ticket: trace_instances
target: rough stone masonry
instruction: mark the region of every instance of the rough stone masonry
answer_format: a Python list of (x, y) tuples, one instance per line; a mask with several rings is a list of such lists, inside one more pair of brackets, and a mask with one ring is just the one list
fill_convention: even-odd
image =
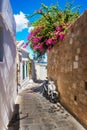
[(87, 11), (85, 11), (83, 15), (81, 15), (69, 29), (63, 41), (58, 43), (55, 47), (54, 46), (50, 52), (48, 52), (48, 68), (47, 66), (48, 71), (48, 75), (49, 79), (53, 79), (55, 82), (57, 86), (57, 88), (60, 93), (60, 100), (63, 105), (73, 114), (85, 125), (87, 126)]

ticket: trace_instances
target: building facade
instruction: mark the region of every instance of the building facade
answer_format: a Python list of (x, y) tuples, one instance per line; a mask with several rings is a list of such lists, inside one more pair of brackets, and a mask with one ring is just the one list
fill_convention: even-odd
[(11, 6), (9, 0), (0, 0), (0, 129), (3, 130), (7, 130), (7, 126), (9, 122), (11, 119), (14, 109), (15, 100), (17, 95), (17, 93), (16, 88), (17, 90), (16, 83), (16, 53), (15, 36), (16, 31), (15, 33), (16, 26), (14, 18), (12, 12)]
[(16, 50), (17, 54), (17, 82), (18, 88), (21, 88), (25, 86), (25, 83), (26, 85), (29, 80), (29, 62), (30, 64), (29, 55), (29, 51), (28, 53), (27, 49), (23, 48), (24, 41), (18, 41), (17, 43), (16, 41), (17, 48), (17, 52)]

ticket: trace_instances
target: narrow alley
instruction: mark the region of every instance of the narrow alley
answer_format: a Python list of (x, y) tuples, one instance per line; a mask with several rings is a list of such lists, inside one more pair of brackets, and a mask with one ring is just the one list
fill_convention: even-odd
[(19, 92), (18, 97), (16, 103), (16, 110), (15, 115), (9, 124), (9, 130), (87, 130), (80, 125), (78, 121), (71, 116), (63, 107), (60, 103), (54, 104), (49, 102), (46, 98), (42, 96), (42, 88), (41, 84), (37, 83), (32, 83), (34, 84), (31, 84), (24, 89)]
[[(30, 1), (28, 0), (21, 2), (21, 0), (0, 0), (0, 130), (87, 130), (87, 12), (86, 1), (79, 1), (74, 3), (72, 0), (68, 2), (65, 0), (58, 2), (58, 0), (40, 0), (37, 2), (34, 0)], [(55, 101), (57, 103), (51, 103)], [(82, 8), (80, 11), (80, 6)]]

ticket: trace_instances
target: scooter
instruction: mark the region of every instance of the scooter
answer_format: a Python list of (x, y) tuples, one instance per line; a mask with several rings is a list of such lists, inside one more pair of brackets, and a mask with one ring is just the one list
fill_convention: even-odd
[(56, 103), (59, 101), (59, 96), (57, 91), (53, 91), (50, 96), (49, 100), (51, 101), (49, 102)]
[(59, 98), (59, 95), (57, 91), (56, 92), (56, 87), (54, 83), (54, 81), (50, 81), (48, 85), (48, 93), (50, 102), (55, 103), (57, 103)]
[(46, 80), (43, 85), (43, 96), (45, 96), (49, 101), (53, 103), (57, 103), (58, 102), (59, 96), (58, 92), (56, 91), (56, 87), (53, 81), (49, 80), (50, 81)]

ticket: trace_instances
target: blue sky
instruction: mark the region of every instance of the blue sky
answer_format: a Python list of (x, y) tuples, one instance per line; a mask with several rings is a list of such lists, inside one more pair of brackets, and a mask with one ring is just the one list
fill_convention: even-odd
[[(33, 13), (34, 11), (39, 9), (41, 5), (41, 3), (43, 3), (48, 6), (56, 4), (58, 2), (60, 7), (63, 8), (64, 8), (65, 4), (67, 0), (10, 0), (14, 16), (15, 16), (16, 24), (17, 25), (16, 32), (17, 30), (16, 35), (16, 40), (24, 40), (25, 42), (27, 41), (27, 37), (29, 32), (27, 31), (29, 30), (26, 23), (29, 21), (25, 18), (25, 15), (29, 14), (27, 15), (29, 15)], [(85, 0), (74, 0), (74, 6), (77, 5), (81, 5), (80, 13), (82, 14), (87, 8), (87, 3), (86, 5), (87, 1)], [(34, 17), (33, 20), (36, 20), (36, 17)], [(31, 22), (32, 19), (28, 20)], [(73, 0), (68, 0), (69, 2)], [(26, 48), (29, 49), (29, 48), (30, 47)]]
[[(29, 15), (33, 13), (34, 11), (39, 9), (41, 5), (41, 3), (43, 3), (49, 6), (49, 5), (56, 4), (58, 2), (61, 8), (64, 8), (66, 1), (67, 0), (36, 0), (38, 1), (34, 0), (10, 0), (13, 11), (13, 14), (18, 15), (16, 14), (20, 14), (20, 12), (24, 13), (25, 16), (25, 14), (29, 14)], [(27, 40), (28, 30), (26, 27), (24, 28), (20, 31), (17, 31), (16, 36), (17, 40), (22, 40), (26, 41)], [(86, 2), (87, 2), (86, 0), (73, 0), (75, 1), (74, 4), (77, 5), (81, 5), (82, 6), (81, 9), (80, 13), (81, 13), (85, 12), (83, 11), (86, 10), (87, 6)], [(36, 19), (35, 16), (34, 19)]]

